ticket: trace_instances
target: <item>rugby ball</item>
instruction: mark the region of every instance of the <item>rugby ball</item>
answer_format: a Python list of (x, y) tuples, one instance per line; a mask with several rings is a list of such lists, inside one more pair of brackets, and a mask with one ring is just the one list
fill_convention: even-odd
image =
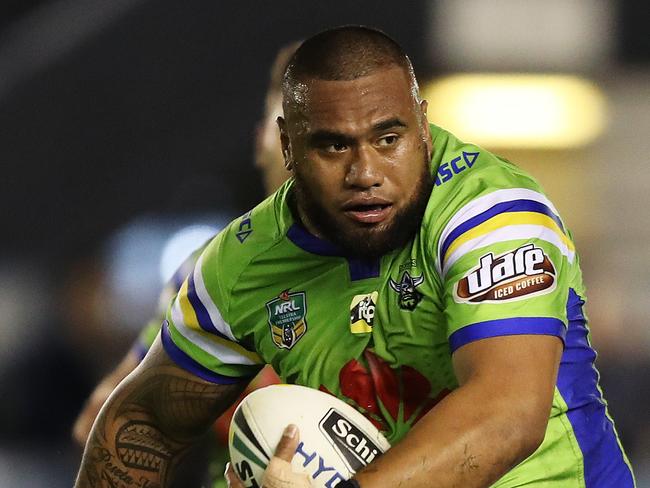
[(233, 468), (246, 487), (261, 487), (263, 474), (287, 425), (294, 424), (299, 427), (300, 441), (292, 462), (293, 471), (310, 474), (313, 487), (332, 488), (341, 481), (349, 479), (354, 473), (390, 448), (390, 444), (372, 423), (354, 408), (333, 396), (318, 390), (296, 385), (281, 384), (261, 388), (246, 396), (234, 413), (229, 430), (229, 451)]

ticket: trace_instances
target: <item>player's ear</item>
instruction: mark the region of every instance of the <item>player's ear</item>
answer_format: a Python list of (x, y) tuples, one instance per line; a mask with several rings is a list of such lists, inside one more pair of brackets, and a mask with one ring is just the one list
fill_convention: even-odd
[(293, 169), (293, 159), (292, 155), (290, 139), (287, 131), (286, 122), (282, 116), (278, 116), (276, 120), (279, 128), (280, 134), (281, 145), (285, 168), (290, 171)]
[(433, 148), (433, 144), (429, 127), (428, 117), (427, 116), (428, 104), (427, 100), (422, 99), (419, 103), (421, 121), (421, 125), (423, 132), (423, 136), (427, 147), (427, 151), (430, 157), (432, 154)]

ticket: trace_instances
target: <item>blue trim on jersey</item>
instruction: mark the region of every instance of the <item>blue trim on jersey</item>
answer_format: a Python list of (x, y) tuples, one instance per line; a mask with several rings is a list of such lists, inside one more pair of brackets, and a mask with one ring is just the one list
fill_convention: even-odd
[(613, 424), (606, 414), (606, 405), (597, 386), (599, 377), (594, 365), (596, 353), (588, 342), (588, 331), (584, 314), (582, 308), (584, 301), (574, 290), (570, 288), (567, 304), (567, 317), (569, 324), (564, 352), (562, 356), (558, 375), (557, 386), (568, 408), (567, 416), (572, 426), (576, 438), (583, 455), (585, 482), (586, 488), (601, 487), (634, 488), (633, 475), (625, 461), (615, 433)]
[(564, 228), (560, 219), (549, 207), (542, 203), (533, 200), (519, 199), (496, 204), (487, 210), (471, 218), (457, 226), (448, 236), (445, 240), (442, 247), (440, 257), (441, 263), (447, 250), (456, 239), (464, 233), (481, 224), (493, 217), (501, 213), (512, 212), (536, 212), (547, 216), (554, 220), (564, 233)]
[(339, 247), (328, 241), (319, 238), (310, 233), (302, 225), (295, 223), (287, 230), (287, 236), (295, 245), (308, 252), (319, 255), (337, 257), (344, 257), (345, 255)]
[(207, 310), (198, 296), (196, 290), (193, 276), (193, 272), (188, 275), (188, 286), (187, 297), (197, 317), (197, 321), (202, 329), (207, 332), (213, 334), (230, 341), (231, 339), (219, 331), (215, 326)]
[(183, 351), (173, 342), (168, 329), (169, 325), (166, 319), (161, 329), (161, 337), (163, 346), (168, 355), (172, 360), (176, 364), (183, 369), (209, 382), (219, 384), (235, 384), (251, 378), (252, 377), (229, 377), (218, 374), (208, 369), (196, 361)]
[(347, 258), (351, 281), (355, 281), (365, 279), (378, 277), (380, 274), (380, 259), (370, 260), (366, 260)]
[(466, 326), (452, 333), (449, 338), (449, 342), (452, 353), (462, 346), (475, 341), (482, 339), (500, 336), (519, 335), (531, 334), (536, 335), (550, 335), (559, 337), (564, 341), (566, 329), (563, 322), (559, 319), (546, 317), (511, 317), (513, 318), (500, 319), (481, 322)]
[(351, 257), (346, 254), (341, 248), (330, 242), (319, 238), (310, 233), (300, 224), (294, 223), (287, 232), (287, 236), (295, 245), (308, 252), (322, 256), (339, 257), (345, 258), (348, 263), (351, 281), (355, 281), (365, 279), (378, 277), (380, 273), (380, 259), (367, 260)]

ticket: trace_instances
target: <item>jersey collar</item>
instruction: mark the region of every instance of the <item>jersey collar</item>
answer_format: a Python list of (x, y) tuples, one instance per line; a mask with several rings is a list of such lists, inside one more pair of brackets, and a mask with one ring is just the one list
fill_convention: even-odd
[(301, 224), (295, 221), (287, 231), (287, 236), (295, 245), (308, 252), (319, 255), (326, 256), (334, 256), (345, 257), (345, 254), (342, 249), (330, 242), (313, 235)]
[(380, 259), (362, 259), (346, 255), (344, 251), (339, 247), (310, 233), (299, 222), (294, 222), (287, 232), (287, 236), (290, 241), (303, 250), (316, 255), (345, 258), (348, 265), (351, 281), (356, 281), (364, 279), (379, 277), (380, 272)]

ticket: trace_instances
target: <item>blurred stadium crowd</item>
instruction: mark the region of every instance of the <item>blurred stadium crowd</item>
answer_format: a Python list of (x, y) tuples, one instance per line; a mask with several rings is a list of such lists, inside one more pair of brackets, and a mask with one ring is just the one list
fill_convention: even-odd
[[(361, 23), (380, 27), (397, 39), (412, 56), (424, 95), (431, 100), (431, 120), (524, 166), (539, 179), (571, 228), (581, 256), (589, 298), (587, 309), (606, 397), (641, 486), (650, 486), (650, 229), (648, 211), (650, 132), (650, 43), (643, 17), (645, 2), (605, 0), (503, 0), (418, 0), (398, 9), (388, 1), (306, 3), (295, 0), (237, 2), (149, 0), (12, 0), (0, 6), (0, 199), (5, 236), (0, 247), (0, 487), (70, 486), (82, 451), (71, 441), (71, 425), (95, 383), (118, 362), (155, 309), (159, 290), (186, 256), (229, 220), (243, 213), (264, 196), (263, 173), (254, 167), (255, 142), (275, 134), (259, 133), (270, 67), (278, 48), (334, 24)], [(198, 486), (203, 478), (196, 477), (183, 486)], [(199, 450), (195, 458), (210, 457)]]

